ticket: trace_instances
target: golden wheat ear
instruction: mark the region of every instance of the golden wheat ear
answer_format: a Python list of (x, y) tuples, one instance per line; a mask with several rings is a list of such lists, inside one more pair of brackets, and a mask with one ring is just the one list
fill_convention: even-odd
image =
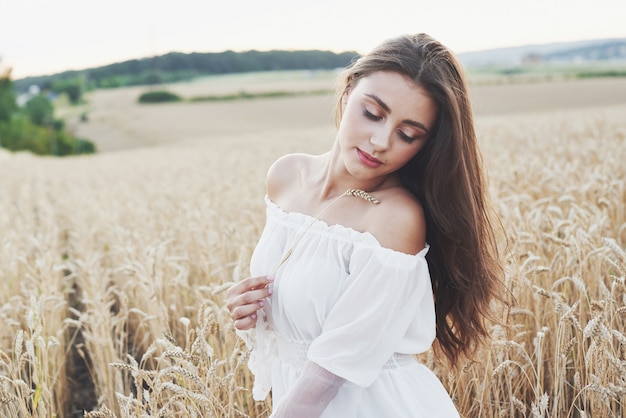
[(348, 189), (345, 193), (345, 195), (358, 197), (376, 205), (380, 203), (380, 200), (368, 193), (362, 190), (358, 189)]

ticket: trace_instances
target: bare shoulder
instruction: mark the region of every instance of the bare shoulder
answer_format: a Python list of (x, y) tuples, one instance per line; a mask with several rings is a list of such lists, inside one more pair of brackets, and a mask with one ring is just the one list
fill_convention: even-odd
[(377, 239), (383, 247), (409, 254), (416, 254), (424, 248), (426, 243), (426, 223), (423, 208), (419, 201), (407, 190), (401, 187), (395, 187), (385, 191), (380, 197), (381, 203), (374, 210), (370, 211), (370, 216), (368, 220), (368, 229)]
[(294, 182), (301, 182), (303, 176), (306, 172), (312, 156), (304, 154), (287, 154), (277, 159), (270, 167), (267, 174), (266, 181), (267, 193), (270, 199), (274, 200), (284, 192), (294, 186)]

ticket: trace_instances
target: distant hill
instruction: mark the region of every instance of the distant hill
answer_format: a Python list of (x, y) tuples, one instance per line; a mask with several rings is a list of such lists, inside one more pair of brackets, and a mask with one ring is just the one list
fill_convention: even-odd
[[(260, 71), (310, 69), (329, 69), (347, 66), (358, 54), (354, 51), (339, 53), (315, 50), (299, 51), (252, 51), (241, 52), (226, 51), (217, 53), (180, 53), (176, 52), (154, 57), (131, 60), (90, 69), (71, 71), (49, 75), (19, 79), (14, 82), (18, 92), (26, 92), (31, 85), (35, 84), (41, 87), (56, 90), (53, 86), (79, 82), (83, 88), (107, 88), (134, 85), (147, 85), (187, 80), (202, 75)], [(626, 38), (618, 38), (520, 46), (461, 53), (457, 55), (466, 67), (505, 66), (516, 66), (526, 63), (544, 63), (559, 62), (572, 63), (622, 60), (626, 63)]]
[(626, 59), (626, 39), (620, 40), (611, 40), (598, 44), (588, 45), (542, 55), (544, 61), (572, 61), (576, 62), (585, 61), (622, 60)]
[(215, 53), (184, 53), (174, 52), (154, 57), (130, 60), (99, 67), (65, 72), (55, 74), (17, 79), (14, 83), (18, 92), (26, 92), (33, 83), (45, 89), (55, 90), (55, 85), (79, 82), (85, 88), (108, 88), (137, 85), (150, 85), (187, 80), (200, 76), (219, 74), (278, 70), (301, 70), (332, 69), (346, 66), (359, 55), (355, 52), (347, 52), (337, 53), (329, 51), (311, 50), (287, 51), (283, 50), (261, 51), (252, 50), (243, 52), (226, 51)]
[(544, 44), (532, 45), (476, 51), (457, 54), (466, 67), (495, 66), (516, 66), (528, 61), (537, 62), (569, 62), (573, 63), (584, 61), (588, 62), (614, 60), (626, 60), (626, 37), (616, 39), (606, 39)]

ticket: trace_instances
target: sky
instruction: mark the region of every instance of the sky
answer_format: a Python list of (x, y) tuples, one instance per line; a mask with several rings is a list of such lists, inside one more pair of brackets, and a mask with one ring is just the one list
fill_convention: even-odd
[(173, 52), (208, 52), (283, 49), (293, 50), (316, 49), (364, 53), (386, 39), (402, 34), (422, 32), (428, 33), (457, 53), (513, 46), (597, 39), (626, 37), (626, 0), (530, 0), (518, 1), (496, 0), (307, 0), (99, 0), (0, 0), (0, 67), (11, 67), (13, 79), (100, 66), (131, 59), (147, 57)]

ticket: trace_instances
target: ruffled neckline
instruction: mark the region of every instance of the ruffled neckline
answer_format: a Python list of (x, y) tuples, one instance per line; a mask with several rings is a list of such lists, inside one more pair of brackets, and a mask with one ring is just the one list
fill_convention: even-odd
[(326, 222), (313, 216), (299, 212), (286, 211), (266, 195), (264, 198), (266, 205), (270, 212), (276, 216), (281, 222), (301, 227), (311, 225), (309, 231), (315, 231), (316, 233), (328, 236), (348, 242), (359, 243), (379, 249), (382, 251), (387, 251), (409, 257), (425, 257), (429, 249), (428, 243), (421, 251), (414, 255), (409, 254), (392, 249), (383, 246), (374, 235), (366, 231), (364, 232), (358, 231), (350, 227), (339, 224), (330, 225)]

